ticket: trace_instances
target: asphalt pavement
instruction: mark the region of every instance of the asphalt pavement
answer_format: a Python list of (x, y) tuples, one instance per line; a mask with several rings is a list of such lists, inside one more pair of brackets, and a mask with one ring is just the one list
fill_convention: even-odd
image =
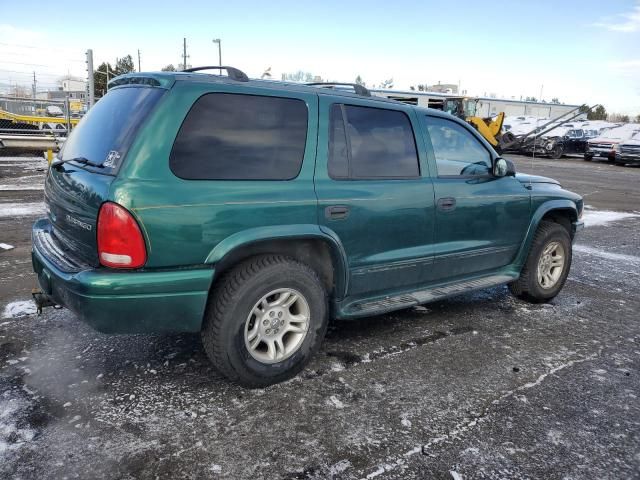
[(0, 315), (0, 385), (0, 478), (54, 478), (397, 479), (418, 478), (441, 479), (596, 479), (640, 478), (640, 170), (573, 158), (556, 160), (510, 156), (520, 171), (553, 177), (585, 197), (587, 228), (577, 237), (572, 270), (563, 292), (548, 305), (532, 305), (513, 298), (505, 287), (494, 288), (395, 313), (348, 322), (333, 322), (320, 353), (298, 378), (266, 389), (247, 390), (230, 383), (211, 369), (197, 335), (103, 335), (78, 322), (69, 311), (49, 309), (37, 317), (28, 301), (35, 279), (30, 266), (30, 225), (42, 212), (43, 161), (31, 158), (0, 158)]

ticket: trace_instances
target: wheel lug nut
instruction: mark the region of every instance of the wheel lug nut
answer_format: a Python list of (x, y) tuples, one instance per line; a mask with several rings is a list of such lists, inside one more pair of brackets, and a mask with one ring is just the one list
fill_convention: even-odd
[(270, 317), (273, 317), (274, 316), (274, 312), (272, 310), (269, 314)]
[(282, 317), (282, 312), (278, 312), (278, 317)]
[(271, 333), (271, 330), (270, 329), (266, 329), (266, 332), (264, 332), (268, 335), (272, 334)]
[(269, 322), (266, 318), (264, 321), (263, 319), (263, 325), (266, 326), (270, 323)]

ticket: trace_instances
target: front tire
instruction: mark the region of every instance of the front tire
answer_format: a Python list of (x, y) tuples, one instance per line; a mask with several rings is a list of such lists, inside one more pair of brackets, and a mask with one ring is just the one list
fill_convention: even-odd
[(241, 385), (252, 388), (265, 387), (291, 378), (300, 372), (319, 348), (324, 337), (328, 322), (327, 292), (316, 272), (306, 265), (291, 258), (279, 255), (266, 255), (250, 259), (240, 264), (222, 278), (210, 296), (202, 332), (202, 340), (207, 355), (217, 370), (231, 380)]
[(535, 234), (528, 257), (519, 279), (508, 285), (514, 295), (529, 302), (536, 303), (548, 302), (558, 295), (565, 283), (570, 269), (572, 258), (572, 248), (571, 239), (568, 232), (561, 224), (542, 220)]
[(559, 159), (563, 156), (564, 152), (564, 148), (561, 144), (556, 144), (552, 150), (550, 155), (552, 159)]

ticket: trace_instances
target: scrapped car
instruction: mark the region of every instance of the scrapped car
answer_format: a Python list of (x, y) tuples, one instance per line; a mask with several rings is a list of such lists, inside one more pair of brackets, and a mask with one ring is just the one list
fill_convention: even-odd
[(616, 162), (617, 155), (620, 153), (620, 144), (632, 138), (636, 133), (640, 132), (640, 124), (632, 124), (630, 123), (604, 131), (601, 135), (595, 138), (588, 140), (586, 150), (584, 156), (584, 161), (589, 161), (599, 157), (605, 157), (608, 161), (612, 163)]
[(328, 84), (316, 86), (250, 79), (236, 68), (220, 67), (229, 75), (212, 75), (198, 71), (126, 74), (111, 81), (109, 91), (81, 120), (50, 167), (45, 184), (46, 217), (34, 223), (32, 257), (40, 288), (38, 299), (70, 308), (84, 322), (105, 333), (200, 332), (205, 350), (213, 365), (231, 380), (252, 388), (269, 385), (295, 376), (320, 347), (330, 319), (355, 319), (406, 308), (474, 290), (507, 284), (515, 295), (533, 302), (548, 302), (561, 291), (571, 267), (573, 237), (582, 225), (583, 200), (550, 178), (516, 174), (512, 163), (500, 157), (470, 125), (443, 112), (370, 96), (365, 87)]
[(538, 137), (534, 141), (528, 142), (523, 149), (523, 153), (549, 156), (554, 159), (558, 159), (567, 154), (583, 154), (586, 150), (587, 141), (584, 131), (580, 128), (575, 128), (572, 126), (560, 126)]
[(626, 165), (629, 164), (635, 165), (640, 164), (640, 132), (638, 132), (630, 139), (624, 142), (620, 146), (620, 152), (616, 159), (616, 164)]

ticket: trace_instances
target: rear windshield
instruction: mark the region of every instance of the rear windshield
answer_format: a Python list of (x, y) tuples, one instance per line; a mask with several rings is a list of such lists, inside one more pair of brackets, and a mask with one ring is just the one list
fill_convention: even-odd
[(156, 88), (142, 87), (124, 87), (112, 90), (92, 107), (73, 131), (65, 144), (60, 156), (63, 161), (79, 158), (85, 158), (91, 162), (104, 167), (102, 168), (83, 166), (101, 173), (114, 174), (118, 169), (138, 129), (165, 90)]

